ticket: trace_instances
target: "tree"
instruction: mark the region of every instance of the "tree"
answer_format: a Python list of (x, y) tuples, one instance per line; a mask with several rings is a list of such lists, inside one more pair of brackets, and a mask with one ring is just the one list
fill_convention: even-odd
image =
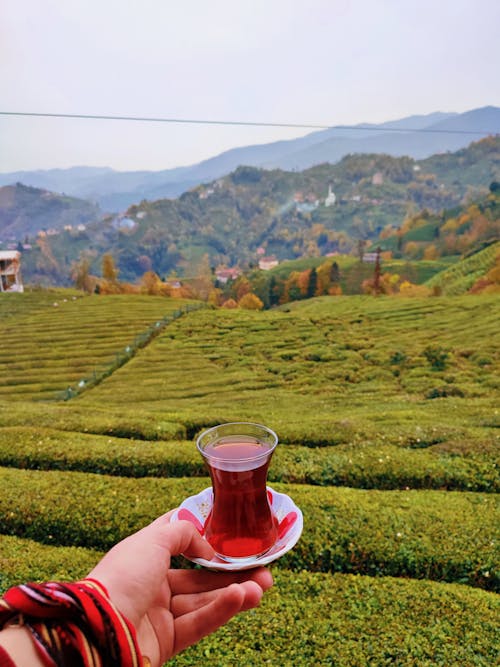
[(307, 298), (311, 298), (315, 296), (317, 288), (318, 280), (317, 272), (315, 268), (312, 268), (309, 274), (309, 278), (307, 287), (306, 296)]
[(146, 293), (150, 295), (158, 295), (161, 291), (162, 284), (157, 274), (153, 271), (146, 271), (141, 278), (141, 282), (142, 290)]
[(81, 290), (88, 293), (93, 293), (96, 286), (96, 279), (90, 275), (90, 259), (87, 257), (82, 255), (78, 261), (72, 263), (70, 275), (77, 289)]
[(426, 260), (435, 260), (439, 256), (439, 252), (435, 245), (433, 244), (429, 244), (425, 249), (423, 255), (423, 259)]
[(376, 260), (375, 264), (374, 273), (373, 286), (375, 294), (379, 294), (381, 291), (380, 279), (381, 277), (381, 263), (380, 259), (381, 249), (382, 248), (378, 247), (376, 253)]
[(358, 239), (357, 244), (357, 255), (360, 262), (364, 261), (363, 260), (364, 254), (364, 249), (367, 243), (367, 241), (362, 239)]
[(208, 254), (204, 254), (196, 269), (196, 276), (193, 281), (192, 286), (195, 297), (205, 301), (207, 301), (210, 293), (213, 287), (212, 273), (209, 261), (209, 257)]
[(269, 294), (270, 306), (274, 306), (279, 304), (283, 293), (284, 287), (283, 280), (279, 279), (273, 274), (270, 279), (269, 284)]
[(262, 310), (264, 306), (263, 302), (253, 293), (247, 293), (239, 300), (239, 307), (250, 310)]
[(236, 298), (239, 302), (243, 296), (251, 292), (252, 290), (252, 286), (249, 280), (244, 276), (239, 276), (234, 283), (233, 290)]
[(224, 308), (229, 309), (233, 309), (238, 308), (238, 303), (233, 299), (231, 298), (225, 301), (224, 301), (221, 307)]
[(330, 273), (330, 281), (332, 284), (339, 283), (340, 281), (340, 272), (339, 267), (336, 261), (334, 261), (331, 266)]
[(109, 252), (103, 255), (101, 268), (102, 272), (102, 277), (112, 283), (116, 283), (118, 280), (119, 271), (116, 266), (113, 257)]

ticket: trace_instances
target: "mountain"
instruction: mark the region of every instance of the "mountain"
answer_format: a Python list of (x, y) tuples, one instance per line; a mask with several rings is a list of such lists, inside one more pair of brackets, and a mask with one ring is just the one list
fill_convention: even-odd
[(60, 231), (66, 226), (76, 227), (81, 224), (85, 225), (98, 219), (103, 216), (98, 206), (87, 201), (16, 183), (15, 185), (0, 187), (0, 240), (14, 239), (18, 241), (27, 236), (35, 235), (41, 230), (51, 230)]
[(154, 200), (167, 197), (174, 198), (196, 185), (224, 176), (242, 165), (272, 169), (276, 168), (300, 171), (324, 162), (335, 164), (346, 155), (361, 153), (382, 153), (394, 156), (409, 156), (420, 160), (438, 153), (455, 151), (484, 136), (484, 131), (494, 134), (500, 133), (500, 108), (489, 106), (462, 113), (436, 113), (412, 116), (379, 124), (363, 124), (350, 128), (335, 127), (310, 133), (300, 138), (232, 149), (194, 165), (159, 171), (119, 172), (109, 168), (76, 167), (69, 169), (58, 169), (0, 174), (0, 186), (17, 182), (95, 201), (106, 211), (123, 211), (131, 204), (146, 200)]
[[(226, 176), (186, 192), (177, 199), (163, 199), (142, 202), (129, 208), (125, 216), (110, 216), (88, 226), (79, 234), (65, 230), (46, 239), (23, 256), (23, 272), (27, 281), (68, 281), (70, 264), (84, 251), (93, 262), (92, 271), (99, 275), (102, 255), (108, 251), (114, 256), (123, 280), (134, 280), (150, 269), (163, 276), (175, 270), (180, 276), (193, 275), (200, 258), (207, 252), (211, 265), (246, 266), (256, 263), (262, 252), (282, 260), (308, 256), (321, 256), (333, 252), (352, 253), (359, 239), (375, 242), (384, 229), (387, 240), (392, 236), (391, 247), (398, 248), (396, 229), (412, 216), (423, 210), (427, 211), (416, 218), (415, 224), (420, 228), (429, 215), (441, 216), (443, 211), (453, 209), (466, 200), (488, 194), (491, 183), (500, 181), (500, 137), (488, 137), (454, 153), (433, 156), (424, 160), (376, 154), (347, 156), (335, 165), (324, 163), (301, 172), (249, 167), (240, 167)], [(412, 227), (410, 237), (404, 242), (418, 240), (423, 231), (414, 232)], [(426, 233), (433, 234), (437, 224), (426, 223)], [(42, 268), (50, 256), (50, 275)]]

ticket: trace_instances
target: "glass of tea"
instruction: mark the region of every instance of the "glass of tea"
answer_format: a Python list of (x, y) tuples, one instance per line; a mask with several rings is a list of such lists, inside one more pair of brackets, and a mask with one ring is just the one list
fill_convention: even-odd
[(268, 467), (278, 441), (277, 435), (269, 428), (258, 424), (241, 422), (218, 425), (205, 431), (197, 438), (197, 446), (207, 465), (213, 486), (213, 505), (204, 525), (204, 535), (220, 558), (229, 562), (248, 562), (266, 553), (277, 542), (278, 524), (269, 503), (266, 485)]

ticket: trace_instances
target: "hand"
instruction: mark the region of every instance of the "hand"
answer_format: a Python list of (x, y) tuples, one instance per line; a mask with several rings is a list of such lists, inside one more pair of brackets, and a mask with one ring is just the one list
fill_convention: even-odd
[(261, 568), (238, 573), (221, 573), (204, 570), (176, 570), (170, 568), (171, 556), (181, 554), (210, 560), (214, 555), (213, 549), (199, 534), (193, 525), (186, 521), (169, 522), (172, 511), (119, 543), (109, 551), (88, 576), (101, 582), (107, 589), (111, 600), (136, 628), (138, 641), (142, 654), (148, 656), (153, 666), (158, 667), (177, 653), (214, 631), (238, 613), (258, 606), (265, 590), (272, 586), (272, 576), (268, 570)]

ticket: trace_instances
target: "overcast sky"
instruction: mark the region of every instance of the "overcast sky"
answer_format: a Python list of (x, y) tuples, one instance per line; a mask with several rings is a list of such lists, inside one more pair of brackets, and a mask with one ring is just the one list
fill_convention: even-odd
[[(384, 121), (435, 111), (464, 111), (487, 105), (500, 106), (499, 0), (210, 0), (0, 0), (0, 111), (88, 114), (329, 125)], [(0, 171), (76, 166), (109, 166), (119, 170), (160, 169), (196, 163), (230, 148), (304, 135), (309, 130), (117, 121), (0, 117)]]

